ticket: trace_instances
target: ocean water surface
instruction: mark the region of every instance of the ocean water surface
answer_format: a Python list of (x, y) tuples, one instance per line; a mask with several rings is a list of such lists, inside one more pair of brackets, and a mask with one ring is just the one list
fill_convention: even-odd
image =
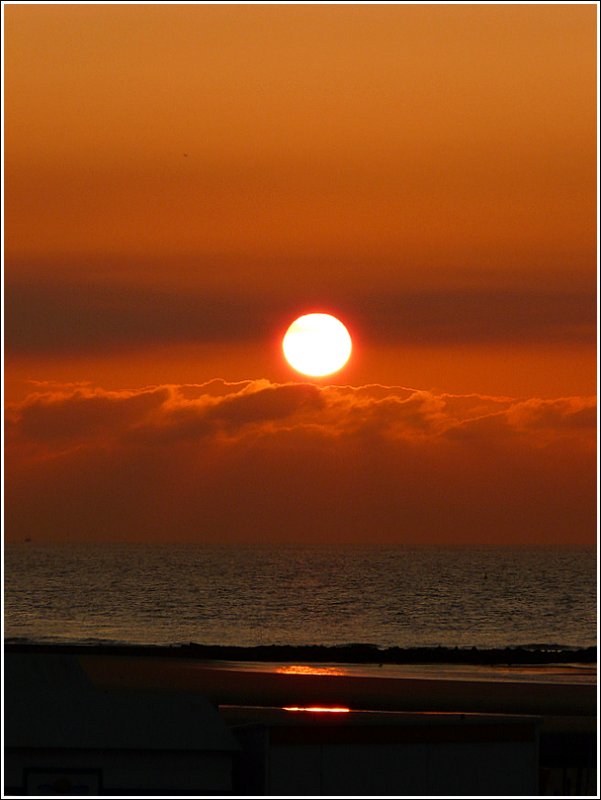
[(270, 644), (331, 645), (367, 643), (382, 647), (588, 647), (596, 644), (597, 553), (591, 548), (402, 547), (394, 548), (346, 546), (228, 547), (200, 545), (80, 544), (45, 545), (31, 542), (5, 545), (5, 640), (62, 643), (99, 642), (164, 645), (189, 643), (249, 646)]

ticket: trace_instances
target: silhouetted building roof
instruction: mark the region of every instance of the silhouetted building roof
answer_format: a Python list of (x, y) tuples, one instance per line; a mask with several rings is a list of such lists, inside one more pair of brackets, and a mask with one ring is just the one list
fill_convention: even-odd
[(210, 751), (232, 751), (238, 748), (234, 738), (214, 707), (204, 697), (189, 693), (165, 693), (150, 690), (126, 691), (97, 689), (90, 681), (75, 656), (61, 655), (7, 654), (5, 661), (5, 746), (9, 748), (135, 749), (151, 750)]

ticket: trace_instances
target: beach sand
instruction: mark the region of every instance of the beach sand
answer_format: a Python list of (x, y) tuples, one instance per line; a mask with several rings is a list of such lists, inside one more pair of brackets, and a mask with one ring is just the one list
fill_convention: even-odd
[(596, 686), (592, 684), (541, 681), (525, 680), (523, 674), (515, 682), (505, 673), (498, 681), (491, 672), (488, 679), (449, 678), (444, 669), (439, 670), (446, 677), (437, 677), (431, 667), (424, 671), (424, 676), (416, 677), (416, 668), (407, 676), (396, 676), (352, 674), (342, 664), (334, 674), (319, 666), (295, 665), (295, 670), (275, 665), (220, 665), (189, 659), (92, 655), (80, 655), (79, 660), (92, 682), (99, 687), (129, 689), (140, 687), (162, 690), (197, 691), (218, 705), (243, 705), (281, 707), (295, 705), (336, 705), (358, 710), (378, 710), (538, 715), (544, 717), (594, 718), (596, 714)]

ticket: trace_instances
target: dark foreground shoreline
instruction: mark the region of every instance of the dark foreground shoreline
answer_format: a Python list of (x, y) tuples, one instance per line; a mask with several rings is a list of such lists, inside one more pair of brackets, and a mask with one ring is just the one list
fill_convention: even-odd
[(383, 649), (367, 644), (353, 644), (341, 646), (322, 646), (264, 645), (249, 647), (195, 644), (163, 646), (104, 643), (77, 644), (61, 643), (26, 643), (7, 641), (4, 646), (7, 653), (46, 653), (78, 655), (99, 655), (146, 656), (218, 661), (339, 663), (344, 664), (456, 664), (493, 666), (571, 664), (595, 664), (597, 660), (597, 647), (567, 649), (548, 647), (528, 648), (524, 647), (488, 649), (435, 647), (405, 648), (396, 647)]
[[(596, 777), (597, 686), (577, 679), (579, 672), (593, 673), (596, 649), (545, 649), (379, 648), (363, 645), (340, 647), (294, 647), (268, 646), (248, 648), (189, 645), (165, 647), (92, 642), (64, 644), (7, 641), (5, 645), (5, 699), (12, 710), (8, 726), (9, 796), (27, 794), (29, 775), (45, 781), (96, 779), (101, 793), (116, 796), (293, 795), (323, 794), (322, 764), (332, 764), (333, 795), (346, 796), (365, 785), (364, 796), (384, 796), (406, 787), (407, 775), (416, 774), (411, 795), (499, 796), (574, 795), (594, 796)], [(232, 740), (229, 751), (210, 743), (208, 710), (222, 734)], [(293, 782), (276, 791), (271, 767), (282, 753), (286, 767), (276, 774)], [(576, 673), (576, 680), (538, 680), (538, 672)], [(417, 669), (372, 669), (373, 664), (417, 664)], [(300, 669), (296, 665), (322, 662), (341, 667)], [(390, 775), (374, 792), (373, 775)], [(360, 765), (350, 781), (341, 783), (354, 763)], [(317, 710), (335, 708), (346, 713), (317, 714)], [(521, 775), (523, 782), (508, 788), (507, 781)], [(343, 752), (345, 769), (336, 768), (336, 760)], [(289, 770), (292, 756), (303, 769)], [(179, 789), (164, 783), (176, 775)], [(187, 767), (181, 759), (189, 752), (192, 766)], [(466, 669), (444, 668), (451, 664), (464, 664)], [(311, 760), (316, 749), (327, 756)]]

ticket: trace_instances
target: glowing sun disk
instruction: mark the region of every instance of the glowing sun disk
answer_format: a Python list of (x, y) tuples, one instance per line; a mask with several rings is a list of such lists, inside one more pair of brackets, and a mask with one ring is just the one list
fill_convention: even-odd
[(318, 377), (331, 374), (341, 369), (349, 359), (352, 348), (351, 338), (345, 326), (334, 316), (321, 313), (312, 313), (298, 318), (289, 327), (283, 339), (282, 346), (287, 361), (296, 371), (309, 376)]

